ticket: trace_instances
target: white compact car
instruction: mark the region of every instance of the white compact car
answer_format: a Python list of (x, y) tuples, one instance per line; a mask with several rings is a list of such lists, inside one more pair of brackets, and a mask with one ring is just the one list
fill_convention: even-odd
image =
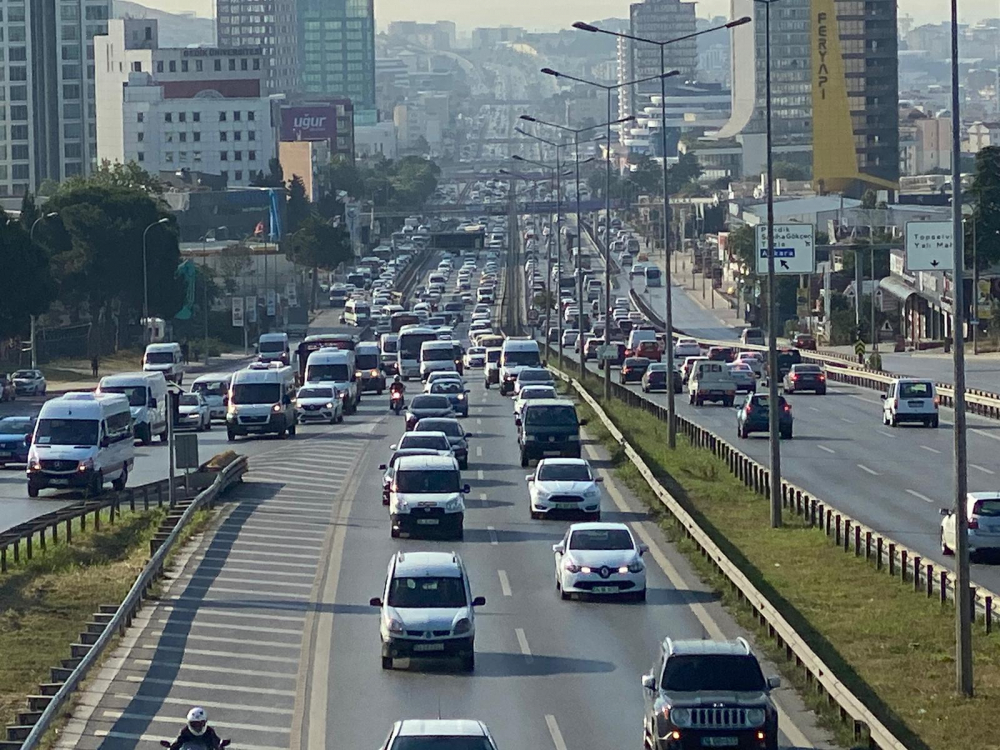
[(460, 557), (452, 552), (428, 552), (397, 552), (390, 561), (383, 596), (370, 599), (370, 605), (380, 609), (381, 660), (383, 669), (393, 669), (395, 658), (444, 658), (457, 657), (465, 671), (473, 671), (475, 662), (475, 624), (474, 607), (486, 605), (485, 597), (472, 597), (466, 570)]
[(538, 399), (553, 399), (558, 398), (554, 385), (531, 385), (522, 387), (514, 400), (513, 411), (515, 419), (520, 417), (522, 409), (527, 401)]
[[(1000, 552), (1000, 492), (975, 492), (967, 494), (968, 540), (970, 559), (973, 559), (983, 552)], [(941, 508), (942, 517), (940, 535), (942, 553), (946, 555), (954, 555), (956, 532), (956, 517), (952, 508)]]
[(209, 404), (198, 391), (180, 394), (178, 408), (178, 427), (194, 429), (198, 431), (206, 431), (211, 429), (211, 412)]
[(564, 600), (574, 595), (626, 595), (644, 602), (646, 595), (646, 571), (642, 556), (648, 550), (645, 545), (639, 544), (628, 527), (621, 523), (578, 523), (571, 526), (560, 543), (553, 545), (556, 587)]
[(464, 369), (476, 369), (484, 367), (486, 358), (486, 351), (485, 347), (479, 347), (473, 346), (468, 349), (464, 356)]
[(296, 418), (299, 423), (305, 423), (311, 421), (324, 421), (331, 424), (343, 422), (343, 399), (337, 389), (332, 385), (324, 383), (322, 384), (307, 384), (299, 389), (294, 400), (295, 406)]
[[(410, 535), (443, 534), (458, 540), (463, 539), (465, 503), (463, 497), (471, 491), (468, 484), (463, 485), (457, 460), (451, 455), (432, 456), (404, 456), (397, 462), (389, 495), (390, 532), (393, 539), (405, 533)], [(422, 437), (437, 435), (444, 444), (440, 451), (452, 451), (444, 433), (415, 433)], [(419, 440), (405, 447), (428, 448)], [(402, 446), (393, 446), (395, 451)]]
[(584, 459), (570, 458), (550, 458), (539, 461), (535, 473), (526, 476), (530, 500), (530, 514), (532, 519), (543, 518), (551, 514), (564, 513), (581, 514), (591, 520), (599, 520), (601, 511), (601, 492), (598, 486), (602, 479), (594, 475), (588, 462)]
[(674, 347), (674, 357), (685, 357), (700, 356), (702, 353), (701, 347), (697, 340), (692, 338), (682, 338), (678, 339)]
[(920, 422), (929, 427), (937, 428), (939, 423), (939, 415), (938, 411), (939, 401), (934, 383), (930, 380), (912, 379), (905, 378), (892, 381), (889, 385), (887, 392), (881, 396), (883, 403), (882, 424), (894, 427), (903, 422)]
[(385, 750), (401, 750), (401, 748), (412, 748), (415, 744), (422, 746), (441, 743), (445, 746), (456, 747), (472, 747), (481, 750), (498, 750), (496, 745), (486, 726), (482, 722), (473, 720), (439, 719), (408, 719), (395, 723), (386, 742), (381, 747)]
[(47, 381), (41, 371), (33, 369), (16, 370), (12, 376), (15, 389), (16, 395), (45, 395), (47, 387)]

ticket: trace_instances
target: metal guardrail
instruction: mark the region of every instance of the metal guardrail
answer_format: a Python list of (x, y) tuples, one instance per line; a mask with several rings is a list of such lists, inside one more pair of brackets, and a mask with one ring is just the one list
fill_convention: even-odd
[(195, 497), (173, 529), (142, 570), (115, 613), (90, 649), (52, 698), (22, 744), (21, 750), (33, 750), (40, 742), (55, 720), (59, 718), (64, 705), (99, 660), (116, 635), (123, 635), (153, 583), (160, 577), (167, 558), (185, 526), (190, 522), (194, 514), (205, 505), (212, 502), (223, 492), (240, 479), (247, 470), (247, 456), (240, 456), (221, 471), (213, 484)]
[[(169, 496), (169, 479), (164, 479), (116, 492), (108, 492), (92, 500), (84, 500), (54, 511), (40, 515), (0, 533), (0, 573), (7, 573), (10, 562), (19, 563), (22, 555), (29, 561), (33, 558), (36, 536), (39, 549), (43, 551), (47, 548), (47, 540), (57, 544), (60, 540), (59, 525), (64, 524), (64, 536), (67, 543), (72, 543), (73, 522), (79, 519), (81, 532), (85, 530), (87, 516), (93, 512), (95, 529), (100, 529), (102, 510), (110, 509), (112, 522), (124, 504), (133, 512), (139, 504), (147, 511), (153, 501), (160, 507)], [(184, 477), (175, 477), (175, 488), (184, 488)]]
[(725, 554), (676, 499), (663, 487), (645, 461), (582, 385), (562, 372), (552, 368), (561, 379), (570, 384), (598, 416), (663, 505), (667, 508), (702, 553), (730, 583), (741, 599), (752, 608), (758, 621), (785, 652), (788, 659), (793, 660), (805, 670), (811, 682), (828, 697), (829, 701), (838, 706), (842, 717), (852, 722), (856, 739), (867, 733), (870, 746), (884, 750), (907, 750), (905, 746), (857, 696), (835, 676), (834, 672), (798, 634), (772, 603), (754, 586), (748, 578)]

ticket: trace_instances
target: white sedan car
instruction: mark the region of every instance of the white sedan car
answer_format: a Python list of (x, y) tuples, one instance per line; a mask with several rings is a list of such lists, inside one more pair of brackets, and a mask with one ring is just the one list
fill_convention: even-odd
[(621, 523), (579, 523), (571, 525), (561, 542), (553, 546), (556, 587), (563, 599), (569, 599), (573, 595), (626, 595), (643, 602), (646, 597), (646, 571), (642, 556), (648, 547), (639, 544), (628, 527)]
[(195, 392), (181, 394), (179, 398), (178, 417), (178, 428), (192, 428), (199, 431), (206, 431), (211, 429), (211, 414), (209, 404), (200, 393)]
[(311, 421), (324, 421), (331, 424), (342, 422), (344, 418), (343, 409), (344, 400), (336, 388), (328, 385), (305, 385), (298, 390), (294, 403), (296, 418), (299, 423), (305, 423)]
[(677, 340), (674, 349), (674, 357), (683, 357), (700, 356), (702, 353), (701, 347), (697, 340), (693, 338), (682, 337)]
[(513, 411), (515, 419), (519, 417), (525, 403), (530, 400), (535, 399), (553, 399), (558, 397), (554, 385), (531, 385), (523, 387), (514, 400)]
[(12, 376), (16, 394), (19, 395), (45, 395), (47, 387), (47, 381), (41, 371), (34, 369), (16, 370)]
[(464, 369), (477, 369), (485, 366), (486, 355), (486, 351), (485, 347), (472, 346), (467, 349), (464, 358)]
[(595, 477), (588, 462), (584, 459), (570, 458), (550, 458), (539, 461), (535, 473), (526, 476), (530, 500), (530, 514), (532, 519), (544, 518), (553, 512), (558, 513), (567, 512), (581, 515), (593, 521), (599, 520), (601, 511), (601, 491), (597, 484), (603, 480), (599, 477)]
[[(983, 553), (993, 553), (1000, 552), (1000, 492), (971, 492), (967, 494), (968, 540), (970, 560), (975, 560)], [(956, 519), (953, 509), (943, 507), (940, 537), (942, 554), (954, 555), (956, 532)]]

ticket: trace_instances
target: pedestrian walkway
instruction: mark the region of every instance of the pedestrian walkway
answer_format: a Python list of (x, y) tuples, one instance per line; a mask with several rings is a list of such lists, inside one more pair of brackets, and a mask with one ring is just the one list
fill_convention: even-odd
[[(82, 390), (93, 390), (103, 376), (142, 369), (142, 361), (136, 361), (131, 367), (118, 360), (113, 367), (106, 369), (100, 368), (97, 378), (93, 377), (89, 366), (81, 362), (81, 366), (61, 366), (56, 369), (58, 377), (49, 378), (47, 384), (48, 393)], [(195, 375), (218, 371), (227, 372), (236, 369), (249, 360), (242, 352), (227, 352), (210, 359), (208, 364), (197, 362), (187, 365), (185, 369), (186, 374)]]

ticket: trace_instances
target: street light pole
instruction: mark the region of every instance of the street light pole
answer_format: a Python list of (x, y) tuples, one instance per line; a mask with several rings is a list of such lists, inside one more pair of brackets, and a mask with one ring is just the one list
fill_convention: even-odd
[(956, 650), (956, 688), (959, 694), (971, 698), (974, 692), (971, 633), (972, 611), (970, 561), (968, 542), (967, 495), (968, 490), (966, 428), (964, 348), (964, 234), (962, 230), (962, 209), (959, 65), (959, 36), (957, 0), (951, 0), (951, 54), (952, 196), (953, 262), (952, 339), (954, 394), (954, 427), (953, 431), (954, 471), (955, 552)]
[(144, 343), (149, 343), (149, 335), (148, 286), (147, 245), (147, 234), (149, 230), (156, 226), (168, 223), (169, 219), (164, 217), (148, 225), (144, 230), (142, 236), (143, 287), (143, 311)]
[[(29, 315), (30, 330), (30, 364), (33, 369), (37, 368), (37, 345), (36, 341), (37, 323), (37, 316), (33, 314)], [(29, 244), (34, 244), (33, 238), (36, 227), (45, 219), (53, 218), (58, 216), (58, 212), (52, 211), (37, 217), (33, 222), (29, 230)]]

